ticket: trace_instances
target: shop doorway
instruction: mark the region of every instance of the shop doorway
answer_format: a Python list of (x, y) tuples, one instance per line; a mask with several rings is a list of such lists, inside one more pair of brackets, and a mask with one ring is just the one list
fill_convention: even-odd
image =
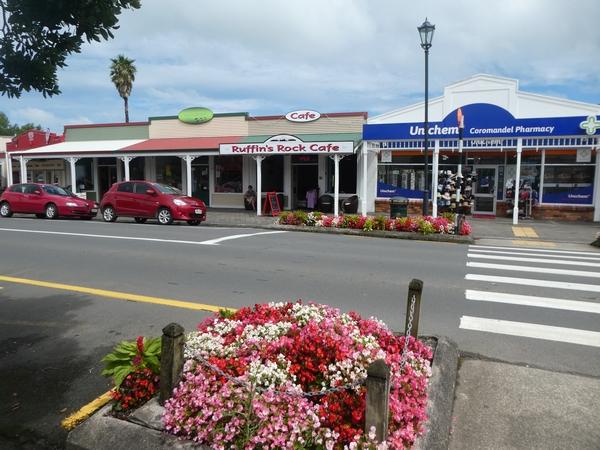
[(206, 163), (206, 165), (192, 165), (192, 196), (196, 198), (201, 199), (208, 207), (210, 202), (209, 177), (209, 167)]
[(101, 200), (103, 196), (117, 180), (117, 175), (116, 166), (98, 166), (98, 182), (99, 194), (98, 201)]
[(298, 164), (292, 166), (292, 188), (293, 192), (292, 199), (292, 208), (306, 208), (309, 206), (307, 202), (307, 192), (311, 190), (316, 190), (318, 194), (318, 164)]
[(474, 199), (473, 214), (487, 215), (492, 216), (496, 216), (496, 194), (497, 172), (497, 166), (475, 166), (476, 176), (476, 181), (473, 185), (473, 195)]

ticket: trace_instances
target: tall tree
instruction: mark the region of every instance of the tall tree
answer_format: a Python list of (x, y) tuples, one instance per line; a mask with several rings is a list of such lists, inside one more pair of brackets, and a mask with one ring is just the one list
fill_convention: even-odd
[(57, 77), (57, 69), (66, 66), (66, 57), (73, 53), (79, 53), (84, 42), (107, 40), (113, 38), (112, 31), (118, 28), (118, 18), (123, 9), (138, 9), (141, 5), (140, 0), (42, 0), (0, 0), (1, 21), (0, 36), (0, 94), (18, 98), (23, 91), (39, 91), (46, 97), (60, 93)]
[(0, 136), (12, 136), (17, 135), (29, 130), (34, 129), (41, 130), (41, 125), (35, 125), (32, 123), (27, 123), (23, 125), (11, 124), (6, 114), (0, 111)]
[(135, 79), (135, 74), (137, 70), (134, 64), (134, 60), (128, 58), (123, 55), (118, 55), (117, 58), (111, 59), (110, 77), (116, 88), (120, 96), (124, 100), (125, 122), (129, 123), (128, 100), (131, 93), (133, 82)]

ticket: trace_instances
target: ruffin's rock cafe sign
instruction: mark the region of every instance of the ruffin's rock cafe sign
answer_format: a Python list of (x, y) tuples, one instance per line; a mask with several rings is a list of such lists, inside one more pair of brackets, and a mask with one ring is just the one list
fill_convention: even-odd
[(260, 154), (269, 155), (302, 154), (352, 154), (354, 151), (354, 145), (353, 141), (337, 141), (307, 142), (303, 141), (297, 137), (290, 135), (278, 135), (272, 137), (261, 143), (251, 143), (221, 144), (219, 152), (223, 155), (245, 155)]

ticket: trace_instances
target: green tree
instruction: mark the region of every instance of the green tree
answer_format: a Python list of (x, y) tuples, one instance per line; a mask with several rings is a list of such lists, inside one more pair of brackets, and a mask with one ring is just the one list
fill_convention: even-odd
[(20, 134), (31, 129), (41, 130), (41, 125), (35, 125), (32, 123), (28, 123), (23, 125), (11, 124), (6, 114), (0, 111), (0, 136), (12, 136)]
[(120, 96), (124, 100), (125, 122), (129, 123), (128, 100), (131, 93), (133, 82), (135, 79), (135, 74), (137, 70), (134, 64), (134, 60), (128, 58), (123, 55), (118, 55), (117, 58), (111, 59), (110, 76)]
[(141, 5), (140, 0), (0, 0), (0, 5), (2, 25), (0, 29), (0, 94), (18, 98), (23, 91), (39, 91), (46, 97), (60, 93), (57, 77), (57, 69), (66, 66), (66, 57), (72, 53), (79, 53), (84, 42), (107, 40), (113, 38), (112, 31), (118, 28), (118, 17), (123, 9), (138, 9)]

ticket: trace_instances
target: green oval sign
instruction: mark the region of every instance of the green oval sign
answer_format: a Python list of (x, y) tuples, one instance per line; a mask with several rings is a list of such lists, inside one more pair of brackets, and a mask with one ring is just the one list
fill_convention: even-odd
[(214, 113), (210, 109), (202, 107), (192, 107), (182, 110), (178, 115), (178, 119), (182, 122), (189, 124), (198, 124), (205, 123), (213, 119)]

